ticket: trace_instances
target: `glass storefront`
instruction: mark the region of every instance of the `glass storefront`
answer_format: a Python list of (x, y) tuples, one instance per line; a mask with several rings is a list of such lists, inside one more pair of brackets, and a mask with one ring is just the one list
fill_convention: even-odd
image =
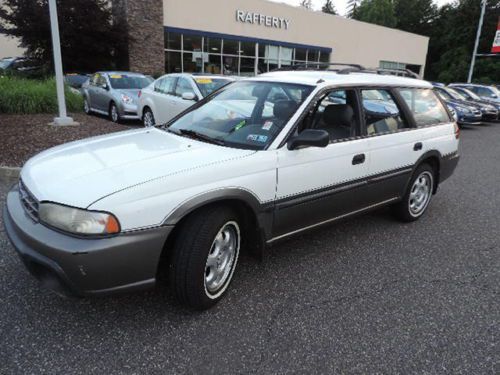
[(331, 49), (310, 47), (293, 47), (288, 44), (281, 45), (277, 42), (267, 42), (243, 40), (236, 37), (214, 37), (193, 32), (182, 32), (165, 30), (165, 45), (166, 73), (186, 72), (249, 76), (266, 72), (283, 67), (300, 64), (311, 66), (319, 62), (329, 62)]

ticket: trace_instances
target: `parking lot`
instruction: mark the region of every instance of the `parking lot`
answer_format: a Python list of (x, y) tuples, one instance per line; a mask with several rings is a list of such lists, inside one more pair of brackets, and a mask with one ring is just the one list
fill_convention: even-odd
[[(0, 374), (49, 373), (75, 374), (132, 373), (435, 373), (499, 374), (500, 370), (500, 162), (500, 123), (462, 129), (461, 159), (457, 171), (440, 189), (425, 217), (413, 224), (402, 224), (392, 218), (387, 209), (323, 228), (275, 246), (268, 251), (263, 264), (249, 258), (242, 260), (227, 297), (213, 309), (200, 313), (180, 308), (164, 286), (147, 293), (99, 299), (63, 299), (41, 288), (25, 270), (7, 239), (2, 224), (0, 231)], [(1, 181), (0, 198), (3, 206), (6, 191), (14, 181)]]

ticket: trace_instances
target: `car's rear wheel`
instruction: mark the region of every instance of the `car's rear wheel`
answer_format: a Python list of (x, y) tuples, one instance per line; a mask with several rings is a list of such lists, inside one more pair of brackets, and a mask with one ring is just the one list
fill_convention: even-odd
[(109, 117), (111, 121), (115, 123), (119, 123), (120, 121), (120, 117), (117, 106), (116, 105), (113, 101), (110, 105), (109, 110)]
[(409, 183), (408, 188), (401, 202), (400, 202), (394, 206), (394, 210), (397, 217), (406, 222), (418, 220), (426, 211), (432, 198), (434, 186), (435, 172), (431, 166), (427, 164), (423, 164), (418, 167)]
[(155, 120), (153, 112), (148, 108), (147, 107), (144, 111), (143, 118), (143, 125), (146, 127), (151, 127), (155, 125)]
[(84, 111), (86, 114), (90, 114), (91, 111), (90, 106), (88, 101), (89, 100), (85, 98), (84, 101)]
[(231, 281), (238, 260), (242, 234), (240, 229), (239, 218), (230, 207), (212, 206), (193, 214), (182, 223), (176, 236), (170, 266), (170, 279), (172, 289), (178, 301), (189, 307), (197, 309), (206, 309), (217, 303), (224, 295)]

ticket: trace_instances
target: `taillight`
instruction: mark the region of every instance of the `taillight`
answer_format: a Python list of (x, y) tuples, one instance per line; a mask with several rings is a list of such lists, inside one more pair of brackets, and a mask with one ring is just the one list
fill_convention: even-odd
[(455, 138), (458, 139), (459, 139), (460, 135), (460, 129), (456, 121), (454, 124), (455, 130), (454, 135), (455, 133)]

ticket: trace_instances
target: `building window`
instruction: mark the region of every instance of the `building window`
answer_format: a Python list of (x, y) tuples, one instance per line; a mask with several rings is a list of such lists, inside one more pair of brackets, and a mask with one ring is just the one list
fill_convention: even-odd
[(220, 38), (191, 33), (181, 33), (166, 31), (165, 36), (166, 73), (185, 72), (250, 76), (297, 64), (311, 65), (311, 62), (330, 62), (330, 52), (313, 48), (294, 48), (277, 44), (259, 43), (254, 41), (240, 40), (234, 37), (226, 38)]

